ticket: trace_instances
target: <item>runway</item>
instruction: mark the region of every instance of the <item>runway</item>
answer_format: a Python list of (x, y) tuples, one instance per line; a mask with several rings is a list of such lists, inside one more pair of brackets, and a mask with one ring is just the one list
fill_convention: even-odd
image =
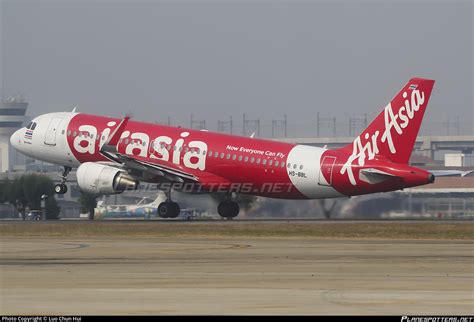
[(2, 237), (0, 250), (1, 288), (0, 313), (5, 315), (86, 314), (354, 314), (436, 315), (473, 314), (474, 293), (473, 240), (379, 240), (288, 238), (272, 237), (265, 238), (151, 237), (90, 237), (78, 238), (26, 237), (22, 238)]

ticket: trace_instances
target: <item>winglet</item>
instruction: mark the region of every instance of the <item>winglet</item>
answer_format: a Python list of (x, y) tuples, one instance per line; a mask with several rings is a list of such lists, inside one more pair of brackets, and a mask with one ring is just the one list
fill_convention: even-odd
[(127, 124), (129, 119), (130, 119), (130, 115), (126, 115), (124, 119), (122, 119), (118, 126), (115, 129), (110, 135), (107, 140), (103, 145), (101, 149), (101, 151), (110, 151), (111, 147), (115, 152), (115, 147), (116, 147)]

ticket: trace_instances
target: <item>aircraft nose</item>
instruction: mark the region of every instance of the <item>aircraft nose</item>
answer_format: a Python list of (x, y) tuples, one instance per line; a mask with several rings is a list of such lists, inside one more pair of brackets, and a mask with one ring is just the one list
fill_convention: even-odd
[(16, 149), (18, 149), (21, 141), (20, 142), (21, 137), (21, 133), (22, 129), (16, 131), (11, 135), (10, 140), (11, 145)]

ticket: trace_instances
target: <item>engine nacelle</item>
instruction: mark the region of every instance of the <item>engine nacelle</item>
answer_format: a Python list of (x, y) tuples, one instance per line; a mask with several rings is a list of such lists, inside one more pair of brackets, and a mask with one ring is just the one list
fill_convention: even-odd
[(77, 170), (77, 182), (82, 191), (94, 194), (102, 195), (106, 195), (122, 193), (126, 190), (134, 190), (138, 187), (138, 183), (125, 172), (119, 169), (109, 166), (97, 163), (89, 162), (81, 164)]

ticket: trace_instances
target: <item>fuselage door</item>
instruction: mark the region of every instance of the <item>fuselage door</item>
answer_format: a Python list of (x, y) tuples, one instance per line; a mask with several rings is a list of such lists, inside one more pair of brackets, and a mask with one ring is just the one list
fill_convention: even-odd
[(332, 184), (332, 173), (333, 169), (336, 159), (336, 157), (330, 156), (325, 156), (321, 164), (321, 171), (320, 169), (318, 184), (320, 185), (327, 186), (331, 186)]
[(58, 117), (53, 117), (50, 122), (48, 128), (46, 132), (45, 139), (44, 143), (47, 145), (52, 145), (52, 146), (56, 145), (56, 139), (57, 133), (59, 130), (59, 126), (62, 120), (62, 118)]

